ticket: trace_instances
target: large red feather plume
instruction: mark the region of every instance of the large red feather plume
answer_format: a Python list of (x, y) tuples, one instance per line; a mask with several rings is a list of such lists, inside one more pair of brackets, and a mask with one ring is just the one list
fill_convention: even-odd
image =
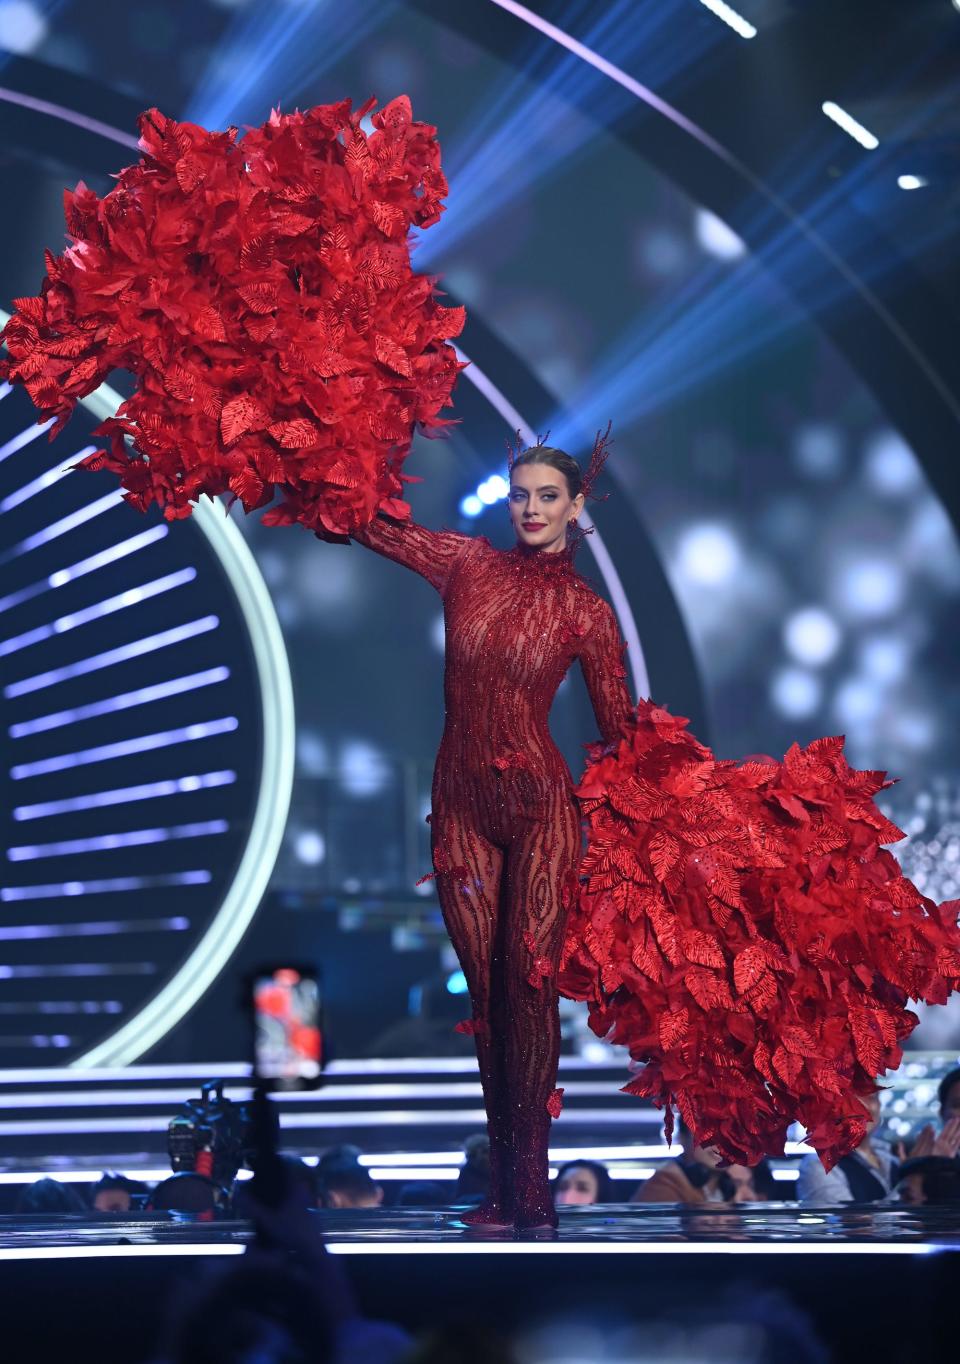
[(434, 127), (413, 120), (409, 99), (402, 95), (373, 115), (370, 136), (359, 125), (375, 100), (351, 113), (349, 100), (271, 118), (238, 141), (235, 127), (220, 134), (150, 111), (140, 117), (142, 160), (119, 173), (116, 186), (102, 199), (81, 183), (64, 197), (70, 245), (59, 258), (48, 252), (40, 297), (19, 299), (3, 334), (8, 350), (0, 374), (23, 385), (44, 417), (56, 416), (51, 437), (61, 429), (78, 401), (119, 367), (137, 376), (136, 392), (97, 431), (110, 437), (110, 447), (76, 466), (114, 471), (137, 509), (159, 504), (168, 519), (186, 516), (199, 495), (229, 491), (249, 510), (269, 504), (279, 489), (283, 501), (262, 517), (267, 525), (298, 523), (337, 539), (368, 523), (379, 509), (406, 519), (401, 468), (416, 427), (431, 436), (450, 423), (441, 417), (461, 366), (449, 341), (464, 326), (464, 309), (438, 307), (434, 278), (411, 271), (407, 230), (437, 222), (447, 188)]
[(868, 1118), (859, 1097), (876, 1091), (878, 1075), (900, 1063), (902, 1043), (918, 1021), (907, 1000), (943, 1003), (960, 984), (959, 900), (937, 905), (904, 876), (894, 856), (880, 845), (905, 837), (880, 811), (872, 797), (892, 784), (881, 771), (853, 771), (844, 757), (842, 736), (819, 738), (803, 749), (794, 743), (781, 762), (719, 760), (686, 729), (687, 719), (642, 699), (617, 748), (595, 750), (577, 792), (589, 824), (581, 894), (569, 922), (559, 987), (569, 997), (588, 1001), (593, 1031), (625, 1047), (643, 1067), (625, 1089), (666, 1108), (670, 1130), (674, 1103), (701, 1145), (715, 1145), (728, 1161), (755, 1164), (762, 1156), (782, 1153), (788, 1126), (797, 1120), (828, 1169), (861, 1142)]

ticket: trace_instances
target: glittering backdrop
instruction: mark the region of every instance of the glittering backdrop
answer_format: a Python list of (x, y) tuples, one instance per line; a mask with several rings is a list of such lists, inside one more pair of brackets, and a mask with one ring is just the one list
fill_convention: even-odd
[[(724, 757), (783, 750), (822, 734), (845, 733), (850, 763), (899, 776), (883, 807), (910, 835), (895, 851), (922, 889), (939, 900), (960, 893), (960, 737), (955, 650), (960, 564), (956, 532), (914, 452), (831, 341), (724, 224), (614, 135), (624, 97), (532, 33), (517, 36), (524, 58), (507, 66), (479, 43), (406, 4), (219, 0), (137, 4), (98, 0), (96, 26), (84, 5), (32, 6), (39, 18), (31, 37), (10, 37), (0, 5), (0, 43), (37, 61), (112, 86), (135, 102), (213, 125), (262, 121), (271, 107), (408, 92), (416, 116), (438, 124), (451, 191), (448, 218), (424, 236), (414, 257), (487, 327), (503, 360), (500, 379), (510, 400), (509, 356), (535, 377), (541, 399), (528, 417), (576, 452), (607, 417), (614, 418), (613, 497), (625, 500), (657, 552), (688, 636), (706, 703), (704, 738)], [(238, 518), (272, 593), (291, 658), (298, 716), (297, 778), (285, 844), (248, 958), (278, 945), (324, 956), (340, 1054), (384, 1049), (410, 1006), (435, 1052), (449, 1025), (444, 995), (460, 988), (429, 887), (412, 888), (428, 865), (425, 817), (432, 755), (442, 726), (440, 604), (424, 584), (356, 548), (322, 545), (301, 531), (271, 531)], [(505, 544), (503, 502), (474, 495), (502, 466), (506, 424), (472, 394), (457, 405), (464, 422), (447, 444), (421, 442), (410, 463), (426, 480), (413, 494), (416, 515), (429, 525), (472, 526)], [(0, 158), (0, 188), (19, 211), (3, 220), (2, 297), (34, 291), (40, 246), (61, 241), (60, 189), (83, 174), (101, 192), (109, 186), (72, 159), (24, 157), (9, 145)], [(685, 45), (670, 39), (663, 15), (621, 32), (622, 5), (605, 6), (602, 20), (570, 5), (582, 32), (653, 82), (681, 81), (722, 39), (702, 23)], [(594, 728), (578, 677), (564, 684), (554, 714), (557, 737), (575, 769)], [(216, 991), (167, 1046), (184, 1056), (227, 1023)], [(914, 1040), (937, 1048), (960, 1042), (956, 1009), (926, 1019)], [(678, 682), (658, 663), (657, 633), (643, 636), (658, 699), (670, 707)], [(393, 975), (378, 1009), (365, 999), (371, 966)], [(574, 90), (600, 113), (588, 120), (571, 97)]]

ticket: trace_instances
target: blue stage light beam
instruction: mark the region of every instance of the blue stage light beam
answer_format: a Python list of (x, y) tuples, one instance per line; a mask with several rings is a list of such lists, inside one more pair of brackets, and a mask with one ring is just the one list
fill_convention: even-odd
[(298, 4), (268, 3), (252, 5), (236, 13), (223, 40), (216, 46), (187, 106), (186, 118), (211, 129), (261, 120), (282, 100), (288, 111), (309, 86), (312, 98), (320, 77), (372, 34), (397, 8), (391, 0), (315, 0)]
[[(424, 233), (414, 233), (417, 268), (446, 259), (463, 240), (495, 222), (517, 198), (571, 160), (588, 152), (596, 137), (596, 124), (613, 124), (632, 104), (632, 94), (579, 54), (582, 47), (596, 53), (616, 48), (619, 60), (643, 71), (644, 81), (652, 87), (663, 86), (709, 54), (725, 37), (722, 27), (691, 26), (682, 6), (668, 4), (638, 8), (634, 0), (615, 0), (594, 23), (582, 42), (571, 40), (573, 51), (535, 40), (525, 71), (513, 77), (466, 122), (468, 131), (444, 142), (444, 169), (451, 186), (446, 210), (439, 223)], [(566, 31), (539, 21), (547, 37)], [(573, 105), (588, 104), (592, 117), (583, 117)]]
[[(801, 167), (799, 175), (779, 176), (776, 183), (760, 180), (727, 149), (599, 51), (596, 28), (590, 45), (514, 0), (492, 0), (550, 39), (588, 69), (675, 123), (732, 169), (754, 193), (756, 233), (744, 230), (749, 239), (766, 243), (758, 254), (769, 264), (789, 265), (789, 261), (776, 262), (777, 253), (794, 252), (810, 279), (794, 279), (812, 312), (833, 304), (848, 291), (859, 294), (926, 374), (946, 404), (960, 416), (960, 404), (940, 375), (932, 370), (912, 341), (869, 288), (869, 282), (896, 262), (888, 256), (865, 260), (862, 241), (847, 242), (857, 255), (858, 267), (856, 274), (820, 228), (843, 228), (847, 220), (837, 213), (842, 198), (853, 196), (881, 173), (889, 179), (891, 169), (871, 150), (858, 169), (819, 197), (803, 218), (793, 209), (792, 202), (805, 202), (804, 183), (822, 183), (823, 168), (833, 153), (833, 144), (824, 144), (819, 111), (811, 110), (811, 129), (806, 148), (793, 150), (793, 165)], [(598, 390), (593, 372), (577, 407), (571, 401), (549, 424), (554, 441), (569, 445), (585, 439), (615, 409), (621, 422), (644, 414), (651, 399), (645, 383), (650, 356), (631, 332), (605, 359)], [(738, 344), (728, 352), (730, 360), (740, 360), (793, 322), (786, 308), (765, 328), (756, 327), (734, 291), (729, 310)], [(670, 376), (675, 388), (661, 392), (662, 401), (671, 401), (709, 376), (699, 365), (689, 364), (684, 346), (676, 346), (676, 327), (665, 344), (673, 350)], [(723, 316), (715, 298), (702, 299), (702, 281), (694, 279), (667, 306), (668, 314), (688, 314), (692, 339), (699, 337), (700, 309)], [(720, 344), (705, 348), (711, 376), (726, 360), (723, 343), (728, 333), (721, 328)], [(897, 133), (901, 143), (913, 124), (926, 121), (932, 112), (928, 101)], [(924, 238), (921, 249), (940, 240), (949, 227), (935, 221)], [(428, 251), (445, 251), (442, 223)], [(487, 202), (503, 206), (492, 185)], [(523, 156), (532, 160), (528, 137), (522, 141)], [(662, 15), (676, 18), (668, 6), (659, 6)], [(740, 340), (744, 333), (754, 338), (754, 347)], [(662, 318), (655, 313), (652, 325), (658, 326)], [(619, 363), (626, 352), (627, 371)]]

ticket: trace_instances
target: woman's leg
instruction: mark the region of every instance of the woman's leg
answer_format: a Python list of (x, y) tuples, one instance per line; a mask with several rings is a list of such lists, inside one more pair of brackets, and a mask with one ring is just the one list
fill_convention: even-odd
[(547, 1104), (555, 1088), (560, 1046), (560, 1028), (556, 974), (581, 851), (580, 818), (574, 805), (558, 801), (552, 818), (543, 825), (538, 821), (511, 843), (507, 857), (503, 936), (510, 949), (505, 953), (506, 1037), (506, 1066), (512, 1129), (514, 1200), (517, 1226), (557, 1225), (549, 1184), (548, 1146), (551, 1117)]
[(512, 1223), (509, 1115), (505, 1071), (504, 1041), (506, 1008), (500, 959), (499, 909), (504, 853), (460, 818), (439, 816), (435, 811), (432, 821), (434, 864), (437, 869), (437, 889), (444, 921), (465, 976), (472, 1008), (472, 1022), (490, 1138), (490, 1191), (480, 1210), (467, 1214), (467, 1221), (480, 1224)]

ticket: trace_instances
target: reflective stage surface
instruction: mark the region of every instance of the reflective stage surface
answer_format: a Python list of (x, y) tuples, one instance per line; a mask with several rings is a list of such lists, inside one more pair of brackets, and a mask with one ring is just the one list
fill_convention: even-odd
[[(534, 1233), (492, 1232), (466, 1227), (455, 1211), (419, 1209), (326, 1210), (316, 1213), (330, 1251), (343, 1254), (511, 1253), (528, 1248), (536, 1253), (653, 1253), (667, 1257), (678, 1253), (817, 1254), (825, 1255), (922, 1254), (960, 1250), (960, 1208), (838, 1205), (827, 1208), (772, 1202), (708, 1208), (624, 1204), (562, 1209), (559, 1231), (552, 1237)], [(134, 1217), (0, 1216), (0, 1260), (211, 1255), (240, 1254), (253, 1233), (249, 1221), (202, 1222), (173, 1214), (157, 1213)]]

